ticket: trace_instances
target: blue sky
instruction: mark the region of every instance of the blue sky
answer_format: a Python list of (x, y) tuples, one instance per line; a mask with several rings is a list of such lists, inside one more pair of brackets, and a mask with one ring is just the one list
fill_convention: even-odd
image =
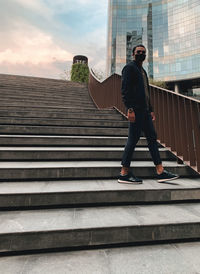
[(105, 71), (107, 30), (107, 12), (108, 0), (9, 0), (0, 0), (1, 7), (0, 12), (0, 73), (37, 76), (55, 78), (60, 78), (64, 77), (64, 70), (70, 71), (73, 55), (82, 54), (88, 56), (90, 67), (103, 72)]

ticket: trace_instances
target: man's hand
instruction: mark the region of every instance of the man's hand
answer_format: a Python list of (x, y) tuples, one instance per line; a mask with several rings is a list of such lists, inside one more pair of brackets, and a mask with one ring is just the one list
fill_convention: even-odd
[(129, 121), (133, 123), (135, 122), (135, 112), (133, 110), (131, 111), (128, 110), (127, 115)]
[(154, 112), (151, 112), (152, 121), (155, 121), (156, 118)]

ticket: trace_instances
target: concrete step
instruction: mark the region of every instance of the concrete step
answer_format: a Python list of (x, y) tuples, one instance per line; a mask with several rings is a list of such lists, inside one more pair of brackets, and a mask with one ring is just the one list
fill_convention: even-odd
[(0, 95), (11, 96), (11, 97), (19, 95), (20, 96), (38, 96), (42, 97), (46, 96), (48, 97), (65, 96), (69, 96), (67, 95), (77, 98), (79, 96), (84, 99), (86, 97), (91, 100), (91, 97), (89, 96), (89, 92), (87, 88), (75, 88), (67, 86), (65, 87), (57, 87), (57, 86), (52, 88), (48, 87), (49, 88), (39, 87), (32, 88), (28, 87), (18, 87), (20, 86), (3, 87), (2, 88), (0, 84)]
[(64, 98), (59, 100), (54, 99), (50, 100), (37, 100), (34, 98), (33, 97), (31, 101), (28, 97), (27, 99), (23, 98), (24, 99), (20, 98), (16, 99), (12, 99), (14, 100), (6, 99), (1, 100), (1, 101), (2, 106), (10, 106), (18, 104), (19, 106), (24, 104), (26, 106), (30, 106), (31, 108), (31, 105), (40, 106), (58, 106), (69, 107), (74, 106), (74, 107), (78, 106), (87, 108), (87, 107), (91, 108), (95, 107), (94, 103), (89, 101), (90, 100), (84, 101), (82, 101), (79, 97), (79, 100), (70, 100), (66, 99), (66, 101)]
[(45, 91), (55, 93), (55, 90), (62, 91), (73, 91), (79, 93), (85, 93), (88, 91), (88, 87), (86, 84), (78, 83), (67, 81), (57, 80), (57, 82), (53, 81), (45, 81), (47, 80), (41, 78), (41, 80), (39, 81), (29, 81), (31, 80), (26, 81), (25, 79), (19, 79), (16, 81), (9, 81), (9, 79), (4, 79), (0, 78), (0, 89), (13, 90), (23, 90), (28, 92), (35, 91), (39, 91), (43, 92)]
[(137, 244), (147, 242), (168, 241), (185, 239), (190, 240), (200, 238), (200, 204), (194, 203), (184, 204), (161, 205), (120, 206), (100, 207), (57, 209), (23, 211), (18, 211), (0, 212), (0, 252), (35, 250), (55, 248), (83, 247), (117, 244), (126, 244), (133, 243)]
[(48, 126), (42, 125), (44, 126), (14, 125), (0, 125), (0, 134), (24, 134), (31, 135), (29, 134), (52, 135), (73, 135), (92, 136), (96, 135), (97, 136), (127, 136), (128, 132), (128, 128), (107, 128), (85, 127), (78, 127), (52, 126)]
[(31, 111), (10, 111), (0, 110), (0, 117), (9, 117), (34, 118), (42, 118), (61, 119), (77, 119), (96, 120), (109, 120), (126, 121), (126, 120), (122, 115), (118, 114), (103, 114), (102, 112), (99, 114), (84, 113), (80, 113), (60, 112), (62, 111), (57, 112), (47, 111), (49, 112), (39, 111), (41, 112)]
[(16, 84), (17, 83), (21, 85), (27, 83), (28, 86), (32, 85), (33, 83), (41, 85), (42, 83), (46, 85), (45, 86), (49, 83), (51, 85), (55, 84), (56, 85), (60, 84), (61, 85), (65, 85), (67, 84), (75, 86), (86, 86), (86, 84), (82, 83), (80, 83), (64, 80), (48, 78), (37, 77), (29, 76), (14, 75), (4, 74), (0, 74), (1, 85), (2, 84), (8, 84), (12, 83)]
[(87, 94), (88, 94), (88, 87), (86, 86), (82, 86), (76, 87), (68, 85), (61, 86), (59, 85), (52, 85), (54, 86), (48, 85), (49, 86), (39, 85), (18, 85), (2, 86), (2, 84), (0, 84), (0, 92), (9, 94), (10, 95), (15, 95), (16, 93), (23, 94), (21, 93), (28, 94), (37, 94), (40, 92), (42, 96), (43, 93), (52, 96), (50, 95), (55, 96), (55, 94), (63, 94), (67, 93), (75, 95), (78, 94), (82, 95)]
[(17, 94), (22, 95), (38, 95), (42, 96), (45, 95), (48, 97), (53, 97), (57, 95), (58, 93), (58, 97), (60, 95), (70, 94), (69, 95), (75, 96), (79, 95), (84, 97), (84, 95), (89, 97), (89, 94), (88, 87), (73, 87), (68, 85), (64, 86), (54, 85), (56, 86), (49, 86), (45, 87), (44, 85), (40, 86), (18, 86), (20, 85), (2, 86), (0, 83), (0, 94), (5, 94), (9, 96), (16, 96)]
[[(104, 178), (117, 178), (119, 174), (121, 166), (120, 161), (59, 161), (51, 162), (53, 161), (21, 162), (13, 162), (0, 161), (0, 181), (9, 180), (43, 180), (66, 179), (86, 179), (93, 178), (91, 179)], [(134, 167), (134, 171), (135, 175), (140, 177), (147, 178), (155, 178), (155, 168), (152, 161), (137, 161), (132, 163), (132, 167)], [(188, 177), (197, 176), (196, 173), (187, 166), (178, 164), (172, 161), (164, 161), (163, 164), (166, 169), (181, 176)]]
[[(14, 160), (18, 161), (25, 160), (31, 161), (46, 160), (54, 160), (52, 161), (59, 160), (121, 160), (124, 149), (123, 147), (38, 147), (40, 148), (32, 147), (0, 147), (0, 161), (6, 160), (4, 161), (10, 160), (10, 161)], [(142, 147), (136, 147), (133, 157), (133, 160), (150, 160), (152, 159), (148, 148)], [(163, 160), (176, 160), (175, 156), (172, 155), (168, 150), (164, 148), (160, 148), (160, 155)]]
[(61, 89), (61, 88), (66, 89), (64, 88), (77, 89), (87, 89), (88, 87), (88, 85), (84, 83), (81, 83), (64, 80), (54, 79), (50, 79), (42, 78), (38, 81), (33, 80), (29, 78), (28, 80), (24, 78), (25, 79), (19, 79), (19, 78), (13, 81), (9, 79), (4, 79), (0, 78), (1, 82), (0, 87), (3, 88), (15, 87), (22, 88), (27, 88), (32, 89), (36, 88), (39, 89), (43, 88), (48, 90), (50, 88), (52, 89), (57, 87)]
[(196, 179), (186, 178), (180, 178), (173, 182), (163, 183), (159, 183), (153, 179), (145, 179), (141, 185), (119, 184), (116, 179), (88, 180), (82, 180), (44, 181), (41, 182), (35, 181), (31, 183), (29, 181), (21, 182), (14, 182), (10, 183), (6, 182), (1, 182), (0, 187), (0, 208), (20, 208), (24, 207), (30, 210), (33, 207), (48, 207), (71, 206), (75, 207), (79, 206), (96, 205), (129, 204), (135, 204), (158, 203), (184, 201), (182, 202), (200, 201), (200, 178)]
[(32, 100), (34, 99), (38, 101), (51, 101), (55, 100), (59, 101), (63, 100), (67, 102), (68, 101), (72, 101), (81, 100), (81, 102), (93, 102), (87, 90), (85, 94), (73, 93), (68, 91), (59, 91), (59, 90), (53, 93), (53, 92), (34, 91), (30, 92), (29, 91), (13, 90), (14, 91), (4, 90), (0, 89), (0, 95), (2, 98), (2, 100), (7, 100), (14, 101), (20, 99), (28, 99)]
[(56, 88), (54, 87), (64, 88), (68, 87), (69, 88), (78, 88), (76, 89), (82, 88), (86, 88), (89, 86), (85, 83), (82, 83), (74, 82), (66, 80), (52, 79), (43, 78), (33, 79), (33, 77), (28, 77), (26, 80), (24, 76), (15, 76), (17, 77), (13, 80), (7, 78), (7, 79), (4, 78), (0, 76), (0, 82), (1, 80), (0, 87), (11, 87), (15, 86), (20, 87), (35, 88), (39, 88), (43, 87), (47, 89), (50, 88)]
[(63, 98), (65, 100), (69, 99), (70, 100), (78, 100), (89, 101), (93, 102), (89, 94), (88, 90), (83, 91), (79, 92), (78, 90), (74, 90), (74, 91), (66, 89), (67, 90), (61, 90), (57, 88), (52, 90), (20, 90), (22, 89), (17, 90), (14, 86), (13, 90), (2, 90), (0, 87), (0, 96), (2, 96), (4, 100), (5, 99), (9, 99), (12, 101), (19, 98), (24, 99), (24, 98), (28, 99), (45, 100), (52, 100), (54, 99), (59, 100)]
[(41, 118), (29, 118), (9, 117), (0, 117), (0, 125), (20, 125), (41, 126), (63, 126), (68, 127), (66, 126), (73, 127), (88, 127), (113, 128), (111, 127), (118, 128), (128, 128), (128, 121), (124, 121), (106, 120), (86, 120), (80, 119), (82, 120), (76, 119), (55, 119), (45, 118), (47, 119)]
[(15, 256), (5, 256), (0, 258), (0, 264), (5, 273), (14, 274), (18, 273), (29, 274), (43, 273), (44, 274), (54, 273), (87, 274), (147, 274), (151, 273), (156, 274), (195, 274), (199, 273), (200, 265), (199, 255), (200, 253), (200, 242), (193, 242), (191, 243), (177, 243), (135, 246), (128, 247), (108, 248), (92, 250), (52, 252), (50, 253)]
[(15, 78), (16, 79), (11, 79), (11, 77), (10, 76), (6, 78), (3, 76), (2, 78), (0, 74), (0, 85), (1, 87), (10, 86), (10, 87), (15, 86), (22, 87), (35, 88), (33, 87), (40, 88), (42, 87), (47, 88), (52, 88), (56, 87), (63, 88), (69, 87), (74, 88), (87, 88), (88, 85), (84, 83), (72, 82), (72, 81), (56, 79), (52, 79), (33, 77), (20, 76), (16, 75)]
[(79, 87), (80, 88), (67, 86), (63, 87), (58, 86), (50, 87), (45, 87), (43, 86), (39, 87), (35, 86), (31, 87), (25, 86), (12, 86), (2, 87), (0, 84), (0, 94), (6, 94), (6, 96), (16, 96), (17, 94), (21, 95), (30, 96), (28, 95), (36, 96), (40, 96), (55, 97), (56, 95), (61, 96), (69, 95), (77, 97), (79, 94), (82, 98), (86, 97), (90, 98), (88, 88), (83, 87), (85, 88)]
[(117, 111), (113, 109), (101, 110), (97, 109), (96, 107), (92, 108), (83, 108), (85, 107), (79, 108), (71, 106), (66, 107), (56, 106), (57, 107), (51, 106), (41, 106), (43, 107), (37, 106), (22, 106), (20, 107), (19, 105), (11, 106), (1, 106), (0, 104), (0, 110), (3, 111), (32, 111), (37, 113), (38, 112), (54, 112), (77, 113), (88, 113), (92, 115), (95, 114), (105, 114), (103, 115), (109, 114), (107, 115), (117, 114), (120, 116), (121, 116)]
[[(6, 94), (8, 95), (1, 94), (1, 92), (0, 91), (0, 96), (3, 97), (2, 100), (7, 101), (16, 102), (14, 101), (24, 100), (28, 100), (32, 101), (34, 100), (38, 102), (50, 102), (57, 101), (59, 102), (63, 100), (66, 104), (68, 102), (72, 102), (74, 103), (78, 101), (88, 103), (93, 103), (92, 99), (87, 95), (89, 94), (84, 94), (80, 95), (76, 93), (76, 95), (71, 94), (66, 92), (60, 93), (54, 92), (54, 94), (45, 94), (41, 95), (40, 96), (38, 91), (38, 95), (36, 94), (26, 94), (24, 91), (24, 94), (18, 94), (16, 91), (16, 93), (12, 95)], [(43, 93), (42, 90), (40, 93)]]
[(76, 92), (82, 94), (88, 92), (88, 86), (86, 85), (81, 85), (83, 84), (78, 85), (73, 83), (73, 84), (65, 82), (63, 85), (59, 83), (53, 84), (47, 84), (42, 81), (39, 83), (27, 83), (23, 82), (17, 83), (0, 83), (0, 89), (3, 90), (12, 91), (14, 90), (18, 91), (33, 92), (37, 92), (39, 91), (44, 92), (55, 93), (55, 90), (58, 90), (58, 92)]
[(40, 89), (49, 90), (54, 90), (55, 92), (55, 88), (60, 89), (64, 89), (62, 90), (69, 89), (84, 90), (88, 88), (87, 84), (80, 83), (68, 81), (57, 80), (57, 82), (49, 81), (47, 81), (43, 78), (42, 77), (40, 81), (29, 81), (31, 80), (26, 81), (25, 79), (19, 79), (16, 81), (9, 81), (9, 79), (6, 80), (1, 78), (0, 88), (4, 88), (9, 89), (11, 88), (26, 89), (32, 90), (37, 89), (42, 90)]
[(64, 107), (71, 107), (72, 105), (77, 108), (90, 108), (94, 107), (95, 109), (95, 105), (92, 103), (81, 103), (81, 101), (72, 103), (70, 102), (61, 102), (63, 101), (57, 102), (54, 101), (50, 102), (38, 102), (34, 100), (33, 101), (29, 100), (25, 100), (13, 101), (13, 102), (8, 100), (6, 101), (1, 101), (1, 106), (15, 106), (17, 105), (19, 107), (28, 106), (32, 107), (33, 106), (39, 107), (48, 106), (48, 107), (50, 106), (55, 107), (59, 106)]
[(53, 97), (57, 95), (60, 96), (70, 95), (75, 97), (79, 95), (83, 98), (87, 97), (90, 98), (89, 95), (88, 88), (76, 88), (67, 86), (63, 87), (56, 86), (52, 87), (45, 87), (43, 86), (39, 87), (35, 86), (31, 87), (25, 86), (19, 87), (21, 86), (12, 86), (8, 87), (0, 87), (0, 93), (1, 95), (5, 93), (6, 95), (11, 96), (16, 96), (17, 94), (22, 95), (24, 94), (25, 96), (31, 94), (29, 95), (38, 96), (42, 96), (44, 95), (48, 97)]
[[(77, 146), (82, 147), (86, 146), (99, 147), (103, 147), (107, 146), (111, 147), (116, 146), (125, 146), (127, 139), (127, 137), (123, 137), (95, 136), (54, 136), (48, 135), (50, 136), (34, 135), (0, 135), (0, 145), (3, 146), (68, 146), (72, 147)], [(146, 146), (147, 144), (145, 137), (141, 137), (137, 145), (138, 146)]]

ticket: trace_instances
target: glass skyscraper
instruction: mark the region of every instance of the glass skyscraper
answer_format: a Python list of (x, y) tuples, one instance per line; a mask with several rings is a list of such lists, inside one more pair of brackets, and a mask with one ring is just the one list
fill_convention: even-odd
[(132, 60), (132, 48), (138, 44), (144, 44), (147, 49), (147, 60), (144, 64), (148, 73), (149, 77), (154, 78), (156, 80), (180, 82), (181, 80), (192, 79), (200, 79), (200, 0), (109, 0), (109, 10), (107, 60), (107, 73), (109, 75), (115, 72), (120, 74), (124, 65)]

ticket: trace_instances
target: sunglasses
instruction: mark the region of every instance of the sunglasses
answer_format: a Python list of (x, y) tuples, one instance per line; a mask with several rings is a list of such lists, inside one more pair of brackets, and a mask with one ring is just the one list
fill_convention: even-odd
[(135, 52), (138, 54), (146, 54), (146, 51), (138, 50)]

